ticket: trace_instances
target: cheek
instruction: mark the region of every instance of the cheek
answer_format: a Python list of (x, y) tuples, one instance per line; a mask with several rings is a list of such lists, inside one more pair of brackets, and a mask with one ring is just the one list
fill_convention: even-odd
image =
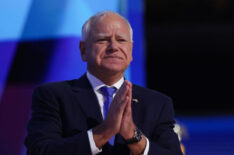
[(98, 59), (102, 58), (105, 53), (105, 48), (106, 47), (102, 46), (95, 45), (93, 49), (93, 53), (92, 51), (93, 57), (96, 57), (94, 58)]

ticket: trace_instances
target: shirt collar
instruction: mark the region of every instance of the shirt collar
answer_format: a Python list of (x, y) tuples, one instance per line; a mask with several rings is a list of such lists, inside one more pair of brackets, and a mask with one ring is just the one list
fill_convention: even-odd
[[(87, 71), (87, 77), (92, 86), (95, 91), (98, 91), (101, 87), (106, 86), (107, 86), (107, 85), (103, 83), (103, 82), (93, 75)], [(116, 89), (118, 90), (124, 82), (124, 78), (122, 76), (122, 78), (111, 86), (112, 87), (118, 88)], [(109, 85), (108, 87), (110, 87)]]

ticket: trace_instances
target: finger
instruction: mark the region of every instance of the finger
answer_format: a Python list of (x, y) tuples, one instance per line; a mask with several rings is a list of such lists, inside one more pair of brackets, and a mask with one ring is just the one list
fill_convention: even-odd
[(123, 114), (129, 101), (129, 97), (127, 97), (123, 100), (120, 100), (122, 101), (118, 103), (114, 102), (112, 104), (114, 105), (110, 107), (109, 113), (112, 113), (112, 116), (119, 116), (121, 120), (123, 115)]
[(127, 82), (124, 81), (124, 82), (120, 88), (116, 93), (115, 97), (118, 98), (120, 98), (122, 95), (123, 97), (123, 95), (125, 92), (127, 88)]
[(109, 112), (110, 111), (119, 111), (121, 114), (125, 108), (127, 104), (129, 99), (126, 99), (126, 98), (128, 91), (129, 87), (127, 81), (124, 81), (124, 82), (121, 87), (118, 91), (113, 100), (111, 104)]
[(117, 103), (122, 103), (125, 99), (128, 93), (129, 85), (127, 81), (125, 80), (121, 87), (120, 88), (117, 92), (115, 98), (114, 96), (114, 101)]
[(130, 99), (127, 95), (126, 97), (120, 106), (121, 111), (124, 113), (125, 110), (130, 100)]
[(129, 97), (130, 96), (125, 97), (128, 98), (124, 111), (124, 114), (123, 114), (126, 118), (126, 116), (129, 117), (131, 115), (132, 111), (131, 105), (131, 101)]
[(128, 84), (127, 80), (125, 80), (118, 91), (119, 92), (123, 92), (126, 88)]
[(127, 84), (126, 89), (127, 87), (127, 92), (126, 97), (127, 95), (130, 99), (131, 102), (132, 98), (132, 85), (128, 80)]
[(132, 83), (130, 82), (128, 82), (129, 87), (128, 94), (129, 98), (130, 96), (130, 100), (132, 100)]
[(129, 87), (127, 96), (129, 97), (129, 100), (126, 106), (126, 113), (127, 115), (131, 115), (131, 111), (132, 111), (131, 107), (132, 101), (132, 85), (129, 81), (128, 84)]

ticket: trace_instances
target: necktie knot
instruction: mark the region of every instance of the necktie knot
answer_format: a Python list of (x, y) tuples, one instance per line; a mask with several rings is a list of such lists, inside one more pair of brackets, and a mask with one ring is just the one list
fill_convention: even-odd
[(109, 97), (113, 97), (114, 92), (115, 94), (116, 88), (114, 87), (110, 87), (104, 86), (100, 88), (100, 90), (104, 96)]

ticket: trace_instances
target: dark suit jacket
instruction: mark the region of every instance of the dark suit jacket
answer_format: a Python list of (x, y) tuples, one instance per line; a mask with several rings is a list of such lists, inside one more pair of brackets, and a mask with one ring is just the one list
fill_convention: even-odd
[[(34, 90), (32, 101), (32, 117), (28, 124), (28, 134), (25, 140), (25, 144), (28, 150), (28, 154), (33, 155), (90, 155), (91, 153), (87, 130), (95, 127), (103, 121), (97, 98), (85, 74), (80, 79), (76, 80), (67, 81), (47, 84), (39, 87)], [(132, 106), (133, 118), (136, 125), (150, 141), (149, 155), (181, 155), (180, 146), (177, 135), (173, 131), (174, 118), (173, 106), (170, 98), (158, 92), (134, 85), (133, 86), (132, 99), (133, 97)], [(116, 135), (114, 147), (110, 147), (108, 143), (103, 147), (102, 154), (113, 154), (130, 155), (129, 149), (120, 135)]]

